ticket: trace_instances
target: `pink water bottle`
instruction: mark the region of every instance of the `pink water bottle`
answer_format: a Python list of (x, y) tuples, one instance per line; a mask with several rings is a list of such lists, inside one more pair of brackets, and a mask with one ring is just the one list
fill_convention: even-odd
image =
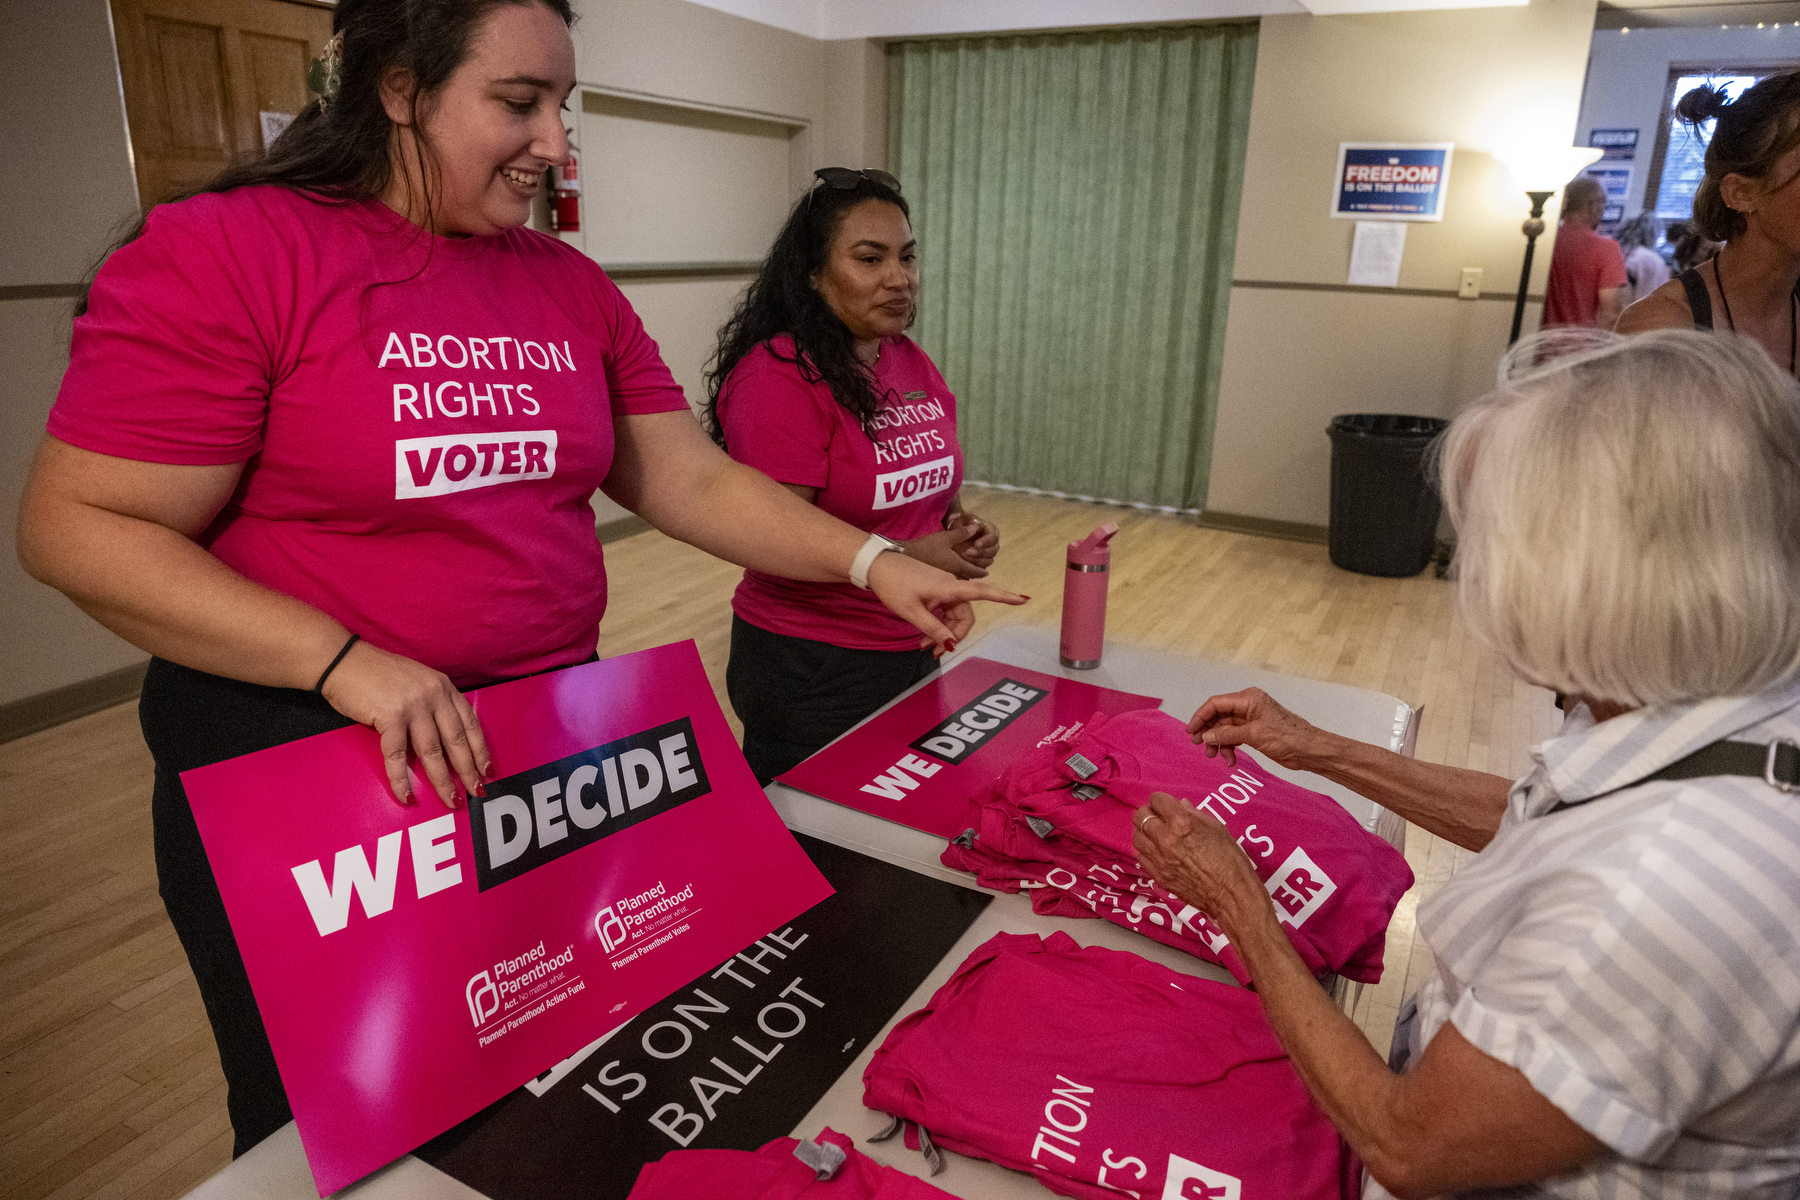
[(1118, 531), (1117, 524), (1109, 522), (1101, 525), (1085, 538), (1068, 544), (1060, 644), (1060, 660), (1063, 666), (1075, 669), (1093, 669), (1100, 665), (1104, 641), (1106, 603), (1110, 561), (1110, 540)]

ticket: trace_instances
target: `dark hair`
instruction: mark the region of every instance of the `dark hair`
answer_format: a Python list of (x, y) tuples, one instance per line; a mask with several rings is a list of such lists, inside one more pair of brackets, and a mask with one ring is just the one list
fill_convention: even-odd
[(1604, 185), (1593, 176), (1584, 174), (1572, 180), (1565, 186), (1561, 212), (1565, 217), (1572, 212), (1585, 209), (1598, 200), (1603, 201), (1605, 197)]
[(1715, 256), (1721, 243), (1705, 237), (1688, 221), (1671, 227), (1664, 232), (1671, 246), (1672, 267), (1678, 272), (1697, 267)]
[[(332, 28), (342, 45), (338, 92), (330, 101), (311, 100), (267, 150), (231, 164), (207, 182), (170, 200), (258, 185), (273, 185), (313, 194), (326, 202), (350, 203), (381, 195), (391, 180), (395, 166), (389, 151), (392, 124), (380, 96), (381, 81), (396, 68), (409, 73), (411, 84), (410, 102), (416, 129), (420, 100), (441, 88), (468, 56), (474, 32), (490, 12), (505, 5), (541, 4), (571, 26), (574, 18), (570, 0), (339, 0), (333, 13)], [(431, 207), (421, 136), (417, 162), (428, 214)], [(142, 217), (100, 258), (141, 235), (145, 223)], [(76, 301), (75, 316), (84, 313), (94, 272), (90, 272)]]
[(1705, 172), (1694, 198), (1694, 218), (1698, 232), (1721, 243), (1742, 235), (1746, 228), (1745, 215), (1728, 207), (1721, 194), (1721, 181), (1730, 173), (1765, 181), (1778, 158), (1800, 143), (1800, 71), (1771, 75), (1742, 93), (1735, 102), (1729, 101), (1723, 88), (1702, 85), (1687, 92), (1675, 106), (1676, 116), (1695, 130), (1709, 119), (1717, 122), (1705, 155)]
[(1654, 216), (1647, 212), (1641, 212), (1619, 224), (1616, 239), (1623, 250), (1628, 251), (1637, 247), (1655, 248), (1657, 240), (1657, 230)]
[(726, 440), (716, 412), (723, 388), (734, 367), (755, 348), (784, 333), (791, 336), (795, 352), (790, 359), (771, 348), (778, 358), (796, 363), (803, 380), (827, 383), (835, 399), (873, 436), (871, 424), (883, 405), (871, 373), (857, 357), (853, 334), (814, 287), (813, 280), (827, 265), (830, 247), (850, 208), (873, 199), (894, 205), (910, 220), (910, 208), (897, 190), (861, 177), (849, 188), (817, 183), (793, 209), (756, 275), (718, 336), (718, 344), (704, 374), (708, 397), (702, 405), (702, 420), (715, 441), (723, 447)]

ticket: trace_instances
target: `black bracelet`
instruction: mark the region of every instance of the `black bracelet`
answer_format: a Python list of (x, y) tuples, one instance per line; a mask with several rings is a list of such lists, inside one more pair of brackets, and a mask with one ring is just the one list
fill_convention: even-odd
[(337, 654), (319, 677), (312, 689), (314, 695), (322, 696), (322, 689), (328, 678), (343, 660), (352, 648), (360, 639), (360, 635), (352, 633)]

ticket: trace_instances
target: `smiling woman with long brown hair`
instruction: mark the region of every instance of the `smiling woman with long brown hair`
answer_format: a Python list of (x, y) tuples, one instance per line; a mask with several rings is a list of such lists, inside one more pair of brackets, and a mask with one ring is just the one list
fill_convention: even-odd
[[(221, 1053), (238, 1153), (290, 1119), (285, 1095), (178, 773), (355, 722), (375, 729), (395, 799), (410, 805), (415, 762), (440, 800), (453, 807), (490, 777), (491, 756), (463, 690), (593, 657), (608, 583), (588, 501), (597, 488), (672, 536), (770, 574), (825, 582), (849, 578), (867, 536), (727, 458), (704, 435), (631, 306), (592, 261), (525, 226), (546, 171), (569, 152), (561, 110), (576, 85), (568, 0), (341, 0), (316, 78), (319, 95), (259, 161), (232, 168), (194, 197), (158, 207), (98, 271), (77, 316), (68, 369), (20, 509), (19, 552), (28, 570), (152, 656), (139, 711), (157, 769), (152, 802), (161, 893), (197, 977)], [(891, 554), (867, 568), (865, 585), (923, 636), (943, 644), (967, 633), (972, 599), (1012, 596)]]

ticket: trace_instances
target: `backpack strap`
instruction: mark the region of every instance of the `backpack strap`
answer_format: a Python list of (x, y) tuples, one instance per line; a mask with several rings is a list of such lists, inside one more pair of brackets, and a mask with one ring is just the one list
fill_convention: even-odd
[(1647, 777), (1643, 782), (1658, 780), (1676, 780), (1726, 775), (1736, 775), (1760, 778), (1779, 791), (1793, 793), (1800, 790), (1800, 743), (1784, 739), (1776, 739), (1767, 743), (1720, 741), (1707, 745)]
[(1696, 330), (1710, 330), (1714, 327), (1711, 299), (1704, 280), (1696, 268), (1687, 268), (1676, 277), (1686, 294)]
[(1760, 779), (1780, 792), (1792, 794), (1800, 791), (1800, 743), (1778, 737), (1766, 743), (1723, 740), (1709, 744), (1649, 775), (1617, 789), (1575, 802), (1559, 802), (1546, 811), (1545, 815), (1592, 801), (1642, 783), (1724, 776), (1742, 776)]

